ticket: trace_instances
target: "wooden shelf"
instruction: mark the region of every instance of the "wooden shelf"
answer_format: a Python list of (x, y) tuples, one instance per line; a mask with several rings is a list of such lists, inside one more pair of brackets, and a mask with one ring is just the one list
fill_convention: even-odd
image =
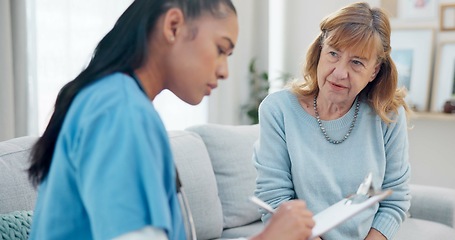
[(432, 112), (415, 112), (411, 115), (411, 119), (433, 120), (451, 121), (455, 121), (455, 114), (442, 113)]

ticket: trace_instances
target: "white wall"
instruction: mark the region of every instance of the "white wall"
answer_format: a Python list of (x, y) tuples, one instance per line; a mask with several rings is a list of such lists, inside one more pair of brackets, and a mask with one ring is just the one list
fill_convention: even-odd
[(284, 72), (288, 72), (300, 78), (301, 68), (307, 49), (319, 33), (319, 23), (325, 16), (348, 4), (357, 1), (349, 0), (339, 0), (335, 1), (331, 0), (321, 0), (317, 1), (303, 0), (286, 0), (285, 16), (288, 16), (283, 33), (286, 37), (285, 41), (286, 51), (284, 52), (285, 56), (285, 61), (283, 65), (285, 66)]
[(233, 0), (238, 13), (239, 25), (239, 38), (233, 54), (229, 59), (229, 78), (223, 81), (219, 81), (219, 87), (213, 91), (209, 99), (209, 111), (208, 122), (224, 124), (238, 124), (247, 123), (248, 120), (240, 112), (241, 105), (247, 102), (248, 94), (248, 80), (249, 82), (248, 67), (252, 57), (257, 58), (257, 65), (258, 69), (266, 69), (268, 56), (268, 0), (253, 1), (237, 0)]
[(411, 122), (413, 129), (409, 130), (410, 160), (412, 171), (411, 183), (448, 187), (455, 189), (455, 116), (445, 115), (424, 114), (413, 118)]

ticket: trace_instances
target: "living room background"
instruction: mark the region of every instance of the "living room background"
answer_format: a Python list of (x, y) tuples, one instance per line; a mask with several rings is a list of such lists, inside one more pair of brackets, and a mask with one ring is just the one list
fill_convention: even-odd
[[(8, 0), (0, 2), (0, 32), (2, 36), (0, 43), (0, 70), (2, 77), (0, 84), (0, 133), (1, 140), (26, 135), (38, 135), (43, 131), (51, 112), (58, 91), (64, 83), (75, 77), (88, 61), (95, 45), (112, 26), (115, 20), (132, 0), (119, 0), (115, 1), (101, 0), (94, 1), (82, 0)], [(281, 82), (276, 80), (284, 72), (299, 78), (301, 66), (307, 47), (317, 34), (319, 21), (327, 14), (355, 0), (342, 0), (338, 1), (322, 0), (317, 3), (309, 0), (233, 0), (238, 12), (240, 27), (239, 40), (233, 55), (229, 60), (230, 75), (226, 81), (220, 81), (217, 89), (198, 106), (191, 106), (179, 100), (169, 92), (165, 91), (157, 97), (154, 104), (162, 116), (167, 128), (171, 130), (180, 129), (196, 124), (204, 123), (237, 124), (248, 124), (249, 120), (241, 110), (241, 105), (248, 101), (249, 89), (249, 79), (248, 66), (252, 58), (256, 58), (256, 68), (269, 72), (270, 91), (275, 91), (281, 88)], [(392, 17), (392, 27), (396, 29), (413, 27), (439, 29), (439, 18), (435, 17), (430, 20), (404, 20)], [(455, 31), (437, 33), (435, 41), (435, 45), (448, 41), (455, 41)], [(406, 1), (404, 0), (366, 0), (373, 6), (381, 6), (386, 1)], [(439, 0), (439, 3), (455, 3), (455, 0)]]

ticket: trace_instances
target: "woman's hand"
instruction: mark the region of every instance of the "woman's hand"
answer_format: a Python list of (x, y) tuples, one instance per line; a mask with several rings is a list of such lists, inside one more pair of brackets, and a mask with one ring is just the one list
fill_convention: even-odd
[(307, 209), (304, 201), (300, 200), (291, 200), (280, 205), (280, 206), (269, 220), (264, 230), (260, 233), (252, 238), (250, 240), (266, 240), (270, 239), (273, 240), (277, 239), (284, 240), (307, 240), (311, 236), (312, 230), (315, 224), (313, 220), (313, 214)]
[(373, 228), (371, 228), (366, 238), (364, 239), (367, 240), (387, 240), (387, 238), (381, 233), (377, 230)]

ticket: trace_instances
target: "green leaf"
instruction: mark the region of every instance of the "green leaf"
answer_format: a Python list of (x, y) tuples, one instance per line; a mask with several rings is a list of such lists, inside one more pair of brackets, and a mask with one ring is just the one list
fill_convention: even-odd
[(256, 73), (256, 69), (255, 64), (256, 59), (254, 58), (250, 61), (249, 68), (249, 72), (253, 74)]
[(268, 73), (267, 72), (263, 72), (261, 75), (261, 78), (268, 81)]

